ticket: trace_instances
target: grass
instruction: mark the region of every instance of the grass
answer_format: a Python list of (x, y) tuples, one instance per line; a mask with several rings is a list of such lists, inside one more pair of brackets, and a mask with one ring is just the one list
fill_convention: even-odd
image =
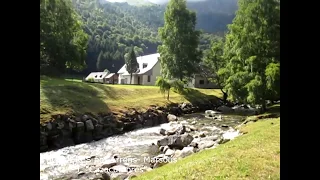
[(160, 106), (172, 103), (205, 101), (211, 98), (220, 97), (222, 96), (220, 90), (204, 89), (188, 89), (188, 93), (181, 95), (170, 91), (170, 101), (167, 101), (164, 97), (164, 95), (159, 92), (159, 88), (155, 86), (123, 85), (111, 85), (92, 83), (84, 83), (77, 79), (59, 79), (44, 77), (40, 77), (40, 123), (46, 122), (51, 120), (52, 115), (58, 114), (79, 113), (85, 113), (89, 112), (93, 114), (111, 112), (119, 112), (133, 108), (140, 110), (146, 109), (152, 105)]
[(133, 179), (138, 180), (211, 180), (230, 179), (234, 180), (249, 179), (280, 179), (280, 118), (276, 118), (272, 119), (267, 119), (246, 125), (241, 128), (241, 131), (247, 133), (225, 144), (221, 145), (214, 149), (206, 150), (192, 155), (181, 160), (176, 163), (168, 164), (149, 172), (147, 172)]

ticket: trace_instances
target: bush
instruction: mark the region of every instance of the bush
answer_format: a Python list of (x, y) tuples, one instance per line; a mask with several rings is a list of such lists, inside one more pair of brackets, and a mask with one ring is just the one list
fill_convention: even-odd
[(88, 77), (87, 82), (94, 82), (94, 78), (89, 78)]

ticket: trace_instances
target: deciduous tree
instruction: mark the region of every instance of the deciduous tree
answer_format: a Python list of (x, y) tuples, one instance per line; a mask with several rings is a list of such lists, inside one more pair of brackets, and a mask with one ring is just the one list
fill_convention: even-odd
[(182, 81), (185, 77), (189, 77), (195, 73), (196, 68), (193, 67), (201, 61), (201, 51), (198, 49), (200, 32), (195, 30), (196, 22), (196, 13), (191, 11), (187, 9), (185, 0), (171, 0), (167, 6), (164, 17), (164, 26), (159, 29), (159, 34), (163, 44), (158, 47), (158, 51), (161, 55), (160, 57), (162, 73), (165, 78), (177, 78)]
[(242, 102), (261, 105), (263, 110), (266, 110), (266, 100), (271, 91), (274, 95), (280, 93), (279, 87), (280, 71), (280, 0), (239, 0), (239, 9), (233, 22), (229, 27), (229, 33), (227, 34), (224, 52), (224, 56), (228, 61), (227, 66), (228, 74), (228, 78), (226, 82), (226, 88), (232, 99)]

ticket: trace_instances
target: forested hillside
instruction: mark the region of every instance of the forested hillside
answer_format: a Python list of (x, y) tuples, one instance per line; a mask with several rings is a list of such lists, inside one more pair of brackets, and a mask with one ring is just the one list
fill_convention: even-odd
[[(126, 3), (110, 3), (100, 4), (99, 1), (87, 0), (78, 0), (74, 2), (77, 11), (83, 19), (85, 32), (89, 35), (89, 40), (87, 52), (87, 57), (86, 61), (87, 65), (87, 73), (96, 70), (101, 71), (107, 68), (112, 72), (117, 71), (124, 63), (124, 55), (132, 45), (138, 55), (148, 54), (156, 52), (157, 45), (161, 43), (157, 40), (157, 25), (161, 23), (161, 21), (157, 22), (158, 17), (152, 17), (157, 15), (158, 6), (146, 7), (141, 7), (131, 6)], [(151, 19), (154, 19), (152, 24), (147, 22)], [(113, 64), (115, 68), (111, 68)]]
[[(163, 15), (165, 10), (165, 6), (161, 5), (134, 6), (127, 3), (112, 3), (101, 0), (74, 0), (73, 3), (77, 11), (81, 16), (83, 20), (85, 32), (89, 35), (89, 41), (86, 61), (87, 67), (84, 71), (85, 74), (94, 71), (101, 71), (107, 68), (111, 72), (117, 71), (124, 63), (124, 55), (132, 45), (137, 55), (156, 53), (158, 45), (161, 43), (157, 36), (159, 27), (163, 26)], [(204, 33), (201, 37), (201, 41), (200, 45), (201, 49), (207, 49), (211, 38), (215, 35), (222, 34), (226, 29), (226, 25), (232, 22), (233, 15), (236, 5), (236, 0), (230, 0), (228, 5), (221, 4), (221, 0), (214, 0), (197, 3), (188, 3), (189, 8), (198, 12), (198, 28), (210, 33)], [(229, 9), (224, 7), (231, 7)]]
[[(41, 0), (40, 3), (40, 67), (42, 73), (64, 73), (69, 69), (78, 69), (81, 74), (87, 74), (93, 71), (100, 71), (107, 69), (112, 72), (116, 72), (124, 63), (124, 55), (132, 45), (138, 57), (139, 56), (158, 52), (157, 48), (161, 43), (158, 37), (158, 28), (164, 25), (164, 12), (167, 5), (159, 5), (148, 3), (137, 5), (130, 5), (127, 3), (113, 3), (103, 0), (72, 0), (70, 5), (68, 0), (59, 1), (53, 0)], [(188, 7), (197, 12), (197, 28), (203, 30), (199, 45), (202, 50), (209, 48), (210, 41), (214, 36), (223, 35), (227, 28), (226, 26), (232, 22), (237, 5), (236, 0), (209, 0), (200, 2), (188, 2)]]

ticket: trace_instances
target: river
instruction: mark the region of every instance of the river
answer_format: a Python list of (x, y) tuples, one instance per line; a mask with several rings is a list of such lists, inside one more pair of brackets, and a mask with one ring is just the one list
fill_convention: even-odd
[[(159, 140), (165, 138), (159, 133), (161, 128), (169, 124), (163, 124), (159, 126), (132, 131), (124, 134), (107, 138), (94, 142), (81, 144), (43, 153), (40, 153), (40, 180), (59, 179), (73, 176), (80, 172), (91, 172), (100, 167), (106, 161), (112, 159), (115, 155), (122, 158), (135, 158), (140, 160), (134, 163), (141, 166), (143, 165), (148, 166), (148, 162), (142, 159), (149, 156), (151, 157), (155, 155), (151, 149), (151, 144), (155, 143)], [(241, 116), (230, 116), (222, 115), (222, 120), (219, 121), (208, 118), (204, 118), (204, 114), (195, 114), (187, 115), (178, 118), (178, 121), (193, 125), (198, 128), (215, 128), (222, 131), (212, 131), (210, 135), (220, 134), (221, 136), (223, 131), (227, 135), (225, 132), (229, 130), (229, 135), (236, 136), (230, 132), (230, 129), (240, 124), (243, 117)], [(224, 128), (220, 127), (223, 125)]]

